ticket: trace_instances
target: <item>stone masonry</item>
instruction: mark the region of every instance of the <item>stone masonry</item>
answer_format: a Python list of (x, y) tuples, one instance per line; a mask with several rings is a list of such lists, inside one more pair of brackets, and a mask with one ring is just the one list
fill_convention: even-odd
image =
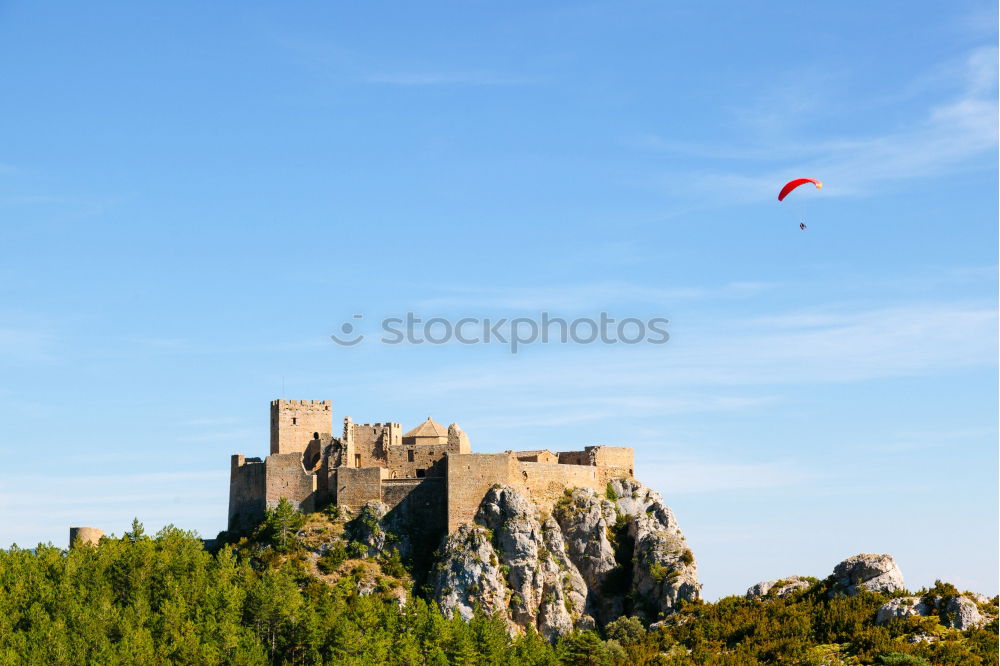
[(245, 533), (259, 523), (266, 509), (285, 499), (306, 513), (331, 505), (359, 508), (370, 501), (382, 501), (410, 522), (419, 521), (430, 531), (448, 533), (473, 520), (478, 506), (491, 487), (502, 483), (528, 494), (544, 512), (549, 510), (567, 488), (588, 488), (602, 492), (611, 479), (634, 477), (634, 455), (631, 447), (589, 446), (580, 451), (554, 453), (546, 450), (484, 454), (472, 453), (468, 437), (456, 423), (445, 428), (430, 418), (404, 434), (399, 423), (356, 424), (346, 417), (340, 437), (333, 437), (331, 401), (274, 400), (271, 404), (271, 454), (263, 459), (232, 455), (228, 530)]

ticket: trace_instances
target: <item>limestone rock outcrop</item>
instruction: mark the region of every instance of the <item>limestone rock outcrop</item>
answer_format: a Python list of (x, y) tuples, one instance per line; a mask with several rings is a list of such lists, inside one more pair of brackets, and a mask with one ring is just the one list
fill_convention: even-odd
[(471, 617), (475, 603), (506, 618), (513, 631), (531, 626), (550, 639), (576, 628), (589, 628), (631, 613), (652, 621), (673, 612), (683, 600), (697, 600), (700, 590), (694, 558), (672, 514), (657, 493), (632, 480), (614, 480), (603, 495), (588, 489), (568, 490), (547, 517), (529, 498), (509, 486), (494, 486), (481, 502), (473, 525), (463, 526), (446, 539), (441, 558), (429, 577), (436, 600), (446, 613)]
[(894, 619), (900, 619), (911, 616), (928, 616), (937, 611), (932, 604), (927, 604), (920, 596), (911, 596), (907, 597), (899, 597), (891, 600), (879, 608), (876, 618), (876, 623), (880, 624), (884, 624)]
[(904, 588), (903, 575), (890, 554), (859, 554), (848, 558), (837, 564), (833, 571), (834, 587), (830, 594), (845, 594), (849, 596), (855, 596), (862, 590), (877, 592), (893, 592)]
[(377, 557), (387, 555), (392, 540), (382, 523), (389, 507), (381, 502), (369, 502), (362, 507), (354, 518), (346, 523), (345, 528), (351, 541), (362, 544), (367, 548), (367, 557)]
[(981, 613), (976, 599), (966, 595), (948, 597), (934, 596), (915, 596), (901, 597), (891, 600), (879, 608), (875, 623), (884, 624), (895, 619), (902, 619), (910, 616), (925, 617), (937, 616), (941, 624), (952, 629), (963, 630), (983, 626), (991, 619)]
[(782, 598), (798, 590), (810, 587), (813, 583), (808, 579), (801, 576), (790, 576), (779, 580), (760, 582), (748, 589), (746, 593), (746, 598), (752, 600), (766, 598)]
[(441, 559), (430, 576), (436, 600), (448, 614), (457, 613), (466, 621), (473, 617), (474, 608), (478, 605), (488, 614), (505, 614), (508, 592), (498, 559), (491, 543), (491, 536), (486, 528), (478, 525), (463, 525), (446, 540)]

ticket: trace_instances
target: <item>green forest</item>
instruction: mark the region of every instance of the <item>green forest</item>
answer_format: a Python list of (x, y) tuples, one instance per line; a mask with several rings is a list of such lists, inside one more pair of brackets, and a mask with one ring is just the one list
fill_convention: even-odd
[[(306, 517), (286, 510), (272, 511), (254, 535), (209, 551), (197, 535), (170, 526), (149, 537), (138, 520), (122, 537), (104, 537), (98, 545), (62, 550), (49, 545), (0, 551), (0, 664), (432, 664), (436, 665), (661, 664), (997, 664), (997, 623), (962, 632), (944, 628), (935, 618), (911, 618), (879, 627), (873, 622), (877, 609), (891, 596), (866, 593), (853, 597), (828, 599), (828, 585), (824, 580), (784, 598), (753, 601), (731, 596), (716, 603), (692, 603), (652, 629), (633, 618), (621, 618), (596, 631), (573, 632), (552, 644), (532, 631), (511, 637), (504, 623), (480, 613), (469, 622), (446, 618), (414, 581), (406, 563), (393, 556), (376, 561), (350, 548), (329, 552), (316, 567), (308, 567), (299, 542)], [(959, 593), (951, 585), (941, 583), (921, 593), (945, 596)], [(915, 633), (933, 637), (930, 641), (910, 642)]]

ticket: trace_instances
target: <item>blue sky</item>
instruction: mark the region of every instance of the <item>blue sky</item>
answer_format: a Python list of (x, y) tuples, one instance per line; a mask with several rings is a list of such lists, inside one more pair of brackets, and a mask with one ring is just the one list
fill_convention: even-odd
[[(693, 546), (708, 599), (741, 592), (756, 581), (794, 574), (825, 576), (840, 559), (858, 552), (892, 552), (913, 589), (939, 578), (995, 595), (997, 583), (997, 20), (993, 3), (863, 2), (764, 6), (760, 3), (295, 3), (101, 3), (50, 5), (6, 2), (0, 13), (0, 545), (65, 544), (69, 524), (86, 524), (121, 533), (136, 515), (152, 530), (171, 522), (210, 537), (225, 526), (229, 454), (265, 455), (269, 399), (332, 399), (337, 420), (461, 423), (479, 452), (603, 444), (634, 445), (639, 478), (664, 494)], [(333, 345), (328, 336), (358, 313), (366, 325), (406, 312), (445, 317), (626, 316), (670, 318), (667, 345), (530, 345), (514, 356), (501, 345)], [(774, 199), (780, 184), (799, 175), (823, 179), (823, 191), (803, 191), (783, 209)]]

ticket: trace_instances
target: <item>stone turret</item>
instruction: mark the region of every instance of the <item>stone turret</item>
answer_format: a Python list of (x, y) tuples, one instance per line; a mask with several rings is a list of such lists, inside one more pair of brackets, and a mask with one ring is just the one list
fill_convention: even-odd
[(69, 532), (69, 542), (70, 548), (82, 546), (96, 546), (104, 534), (103, 530), (93, 527), (80, 526), (76, 527), (70, 527)]

